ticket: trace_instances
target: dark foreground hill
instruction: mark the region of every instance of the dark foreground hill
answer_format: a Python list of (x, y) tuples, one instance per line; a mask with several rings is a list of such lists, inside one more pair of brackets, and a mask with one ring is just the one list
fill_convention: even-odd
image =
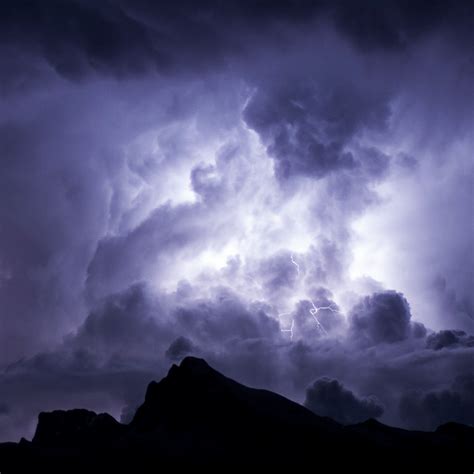
[(305, 465), (312, 470), (345, 468), (383, 471), (392, 469), (396, 466), (408, 470), (420, 465), (425, 468), (448, 464), (451, 469), (461, 467), (472, 473), (473, 466), (474, 428), (451, 423), (442, 426), (434, 432), (414, 432), (389, 427), (372, 420), (346, 428), (329, 419), (317, 416), (300, 405), (269, 391), (248, 388), (224, 376), (210, 367), (204, 360), (188, 357), (179, 366), (173, 365), (165, 378), (159, 382), (150, 382), (144, 401), (129, 425), (123, 425), (107, 414), (98, 414), (85, 410), (56, 411), (40, 414), (35, 435), (31, 442), (24, 440), (0, 445), (0, 470), (1, 474), (41, 468), (66, 472), (74, 470), (93, 472), (104, 470), (150, 471), (157, 472), (171, 465), (204, 464), (227, 470), (239, 466), (251, 468), (256, 465), (276, 466), (285, 465)]

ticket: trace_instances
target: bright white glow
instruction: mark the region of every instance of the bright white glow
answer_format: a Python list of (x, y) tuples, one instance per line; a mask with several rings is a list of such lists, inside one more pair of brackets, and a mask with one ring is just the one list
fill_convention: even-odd
[[(240, 144), (228, 159), (223, 151), (229, 148), (226, 141), (217, 142), (211, 147), (207, 144), (205, 151), (195, 150), (196, 158), (186, 160), (188, 168), (182, 174), (188, 178), (193, 166), (206, 154), (207, 164), (213, 166), (214, 181), (219, 185), (218, 205), (212, 200), (205, 202), (207, 221), (201, 220), (199, 225), (214, 229), (209, 245), (203, 248), (192, 248), (172, 264), (157, 268), (156, 282), (159, 287), (167, 291), (172, 291), (180, 280), (185, 279), (193, 281), (205, 274), (214, 274), (216, 284), (223, 278), (217, 273), (225, 271), (228, 260), (238, 258), (242, 265), (252, 264), (289, 248), (301, 254), (305, 254), (314, 242), (316, 231), (311, 214), (311, 202), (315, 199), (314, 194), (318, 191), (316, 187), (287, 195), (275, 178), (272, 161), (255, 133), (245, 128), (231, 131), (226, 138), (233, 137)], [(225, 283), (236, 290), (245, 290), (245, 284), (251, 291), (262, 290), (261, 286), (248, 281), (248, 275), (244, 272), (236, 275)], [(292, 256), (292, 262), (300, 273), (299, 266)], [(181, 197), (188, 197), (185, 192)]]

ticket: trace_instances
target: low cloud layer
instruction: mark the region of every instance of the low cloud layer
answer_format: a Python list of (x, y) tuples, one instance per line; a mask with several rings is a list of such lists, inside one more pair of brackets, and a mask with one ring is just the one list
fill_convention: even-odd
[(440, 350), (444, 348), (473, 347), (474, 347), (474, 336), (466, 334), (466, 332), (458, 330), (442, 330), (440, 331), (429, 335), (427, 339), (427, 348), (435, 350)]
[(423, 392), (417, 391), (411, 392), (403, 396), (400, 403), (400, 409), (401, 417), (411, 426), (422, 427), (426, 429), (433, 429), (446, 420), (474, 425), (474, 376), (472, 373), (468, 375), (456, 377), (451, 385), (443, 390)]
[[(228, 287), (214, 287), (207, 297), (202, 297), (202, 288), (183, 284), (176, 292), (160, 294), (145, 284), (137, 284), (104, 300), (86, 319), (83, 324), (56, 349), (10, 365), (1, 377), (6, 390), (2, 393), (3, 423), (10, 436), (31, 434), (38, 410), (79, 406), (107, 410), (123, 421), (129, 420), (142, 400), (147, 382), (165, 375), (170, 365), (188, 355), (203, 357), (219, 370), (249, 385), (272, 389), (302, 403), (319, 415), (331, 417), (344, 424), (353, 424), (372, 417), (400, 426), (430, 429), (450, 420), (471, 423), (469, 407), (474, 347), (466, 345), (439, 349), (430, 348), (428, 343), (436, 334), (404, 332), (402, 337), (387, 312), (388, 337), (371, 339), (369, 344), (354, 335), (354, 328), (345, 330), (345, 319), (334, 310), (322, 309), (314, 315), (311, 303), (299, 301), (291, 331), (272, 314), (272, 307), (258, 300), (245, 301)], [(373, 307), (366, 302), (397, 300), (395, 306), (409, 311), (402, 295), (391, 291), (366, 297), (356, 304), (352, 313), (366, 307), (366, 317), (373, 316)], [(411, 331), (415, 326), (408, 311), (405, 323)], [(458, 378), (451, 388), (453, 376)]]
[(367, 397), (359, 398), (351, 391), (345, 388), (339, 381), (324, 377), (317, 380), (307, 389), (306, 393), (305, 406), (320, 416), (327, 416), (343, 424), (353, 424), (365, 421), (367, 419), (380, 417), (383, 413), (383, 408), (379, 401), (374, 397)]

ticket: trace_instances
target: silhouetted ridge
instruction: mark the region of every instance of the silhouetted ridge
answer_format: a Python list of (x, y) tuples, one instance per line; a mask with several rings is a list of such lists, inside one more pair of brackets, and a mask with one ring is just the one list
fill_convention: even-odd
[[(209, 365), (204, 359), (190, 356), (186, 356), (180, 363), (179, 368), (182, 371), (187, 371), (193, 374), (198, 375), (212, 375), (222, 377), (224, 376), (211, 367)], [(177, 366), (174, 363), (172, 369)]]
[(239, 428), (252, 420), (267, 424), (284, 423), (295, 425), (324, 425), (327, 430), (337, 424), (331, 420), (319, 417), (300, 405), (272, 392), (246, 387), (226, 377), (208, 365), (204, 360), (192, 357), (186, 357), (179, 366), (173, 365), (165, 378), (159, 382), (151, 382), (148, 387), (144, 404), (138, 408), (137, 412), (130, 425), (136, 430), (141, 431), (153, 430), (162, 425), (192, 429), (196, 426), (217, 427), (224, 425)]
[(447, 436), (454, 437), (461, 442), (465, 443), (469, 443), (472, 449), (474, 450), (474, 426), (469, 426), (455, 422), (449, 422), (439, 426), (436, 430), (436, 433)]
[(36, 432), (32, 441), (0, 444), (0, 472), (29, 471), (32, 463), (35, 467), (47, 465), (47, 473), (56, 468), (69, 473), (73, 467), (83, 472), (97, 461), (106, 461), (108, 471), (115, 467), (121, 470), (127, 462), (130, 472), (156, 471), (164, 463), (183, 464), (245, 465), (264, 464), (268, 466), (291, 465), (312, 465), (319, 459), (331, 457), (332, 467), (348, 468), (362, 467), (365, 471), (381, 469), (379, 459), (390, 459), (391, 464), (399, 462), (405, 467), (408, 458), (412, 468), (418, 462), (425, 468), (449, 461), (451, 469), (462, 466), (471, 469), (471, 452), (474, 445), (474, 428), (454, 423), (444, 424), (435, 432), (419, 432), (390, 427), (372, 419), (356, 425), (345, 427), (327, 418), (319, 417), (302, 406), (270, 391), (250, 388), (226, 377), (198, 358), (186, 357), (179, 366), (173, 365), (164, 379), (149, 384), (144, 401), (128, 426), (120, 424), (108, 414), (99, 414), (86, 410), (55, 411), (40, 414)]
[(89, 444), (101, 440), (106, 440), (110, 441), (118, 437), (124, 432), (125, 426), (116, 421), (113, 417), (106, 413), (98, 414), (88, 410), (78, 409), (68, 411), (58, 410), (51, 412), (40, 412), (38, 419), (38, 423), (35, 434), (32, 441), (35, 444), (45, 446), (62, 446), (74, 444)]

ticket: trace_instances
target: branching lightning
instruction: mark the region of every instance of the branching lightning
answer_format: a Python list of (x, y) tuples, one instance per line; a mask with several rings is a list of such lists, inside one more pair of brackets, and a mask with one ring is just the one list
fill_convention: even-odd
[(335, 309), (333, 304), (325, 306), (319, 306), (318, 308), (310, 298), (310, 302), (312, 306), (312, 307), (309, 311), (311, 315), (315, 321), (319, 330), (324, 334), (327, 335), (327, 331), (319, 320), (317, 316), (317, 313), (321, 310), (329, 310), (332, 312), (337, 312), (337, 309)]
[[(338, 311), (334, 304), (323, 306), (316, 306), (314, 302), (310, 298), (311, 307), (309, 311), (310, 315), (314, 320), (319, 331), (325, 335), (328, 335), (327, 331), (317, 316), (318, 312), (321, 310), (329, 310), (332, 312), (336, 312)], [(294, 318), (292, 318), (291, 325), (289, 329), (281, 329), (281, 332), (286, 332), (290, 334), (290, 339), (293, 339), (294, 322), (295, 324)], [(292, 263), (296, 268), (298, 276), (300, 276), (300, 268), (299, 264), (295, 260), (292, 253), (290, 258)], [(281, 316), (291, 313), (282, 313), (278, 315)]]

